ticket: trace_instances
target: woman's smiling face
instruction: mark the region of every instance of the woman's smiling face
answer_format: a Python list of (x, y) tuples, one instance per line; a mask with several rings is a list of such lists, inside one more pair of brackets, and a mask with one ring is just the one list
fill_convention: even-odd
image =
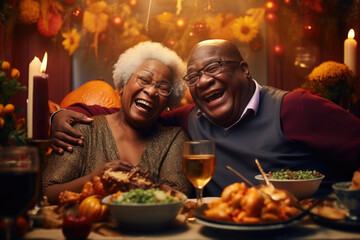
[[(138, 128), (144, 128), (151, 127), (155, 121), (159, 118), (160, 114), (164, 111), (167, 106), (168, 100), (168, 96), (163, 96), (158, 93), (155, 87), (156, 84), (162, 82), (168, 82), (171, 86), (172, 73), (168, 66), (157, 60), (146, 60), (132, 75), (128, 82), (121, 90), (121, 107), (125, 120), (132, 126)], [(137, 77), (139, 76), (146, 78), (154, 83), (156, 83), (149, 87), (142, 87), (137, 82)]]

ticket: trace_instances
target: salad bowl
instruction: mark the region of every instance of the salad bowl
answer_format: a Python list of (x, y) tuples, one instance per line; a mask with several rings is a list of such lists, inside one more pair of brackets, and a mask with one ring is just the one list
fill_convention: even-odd
[[(309, 179), (273, 179), (269, 178), (269, 182), (271, 182), (275, 187), (276, 188), (286, 190), (294, 195), (299, 200), (311, 197), (313, 195), (316, 193), (321, 183), (325, 177), (325, 176), (321, 174), (321, 175), (315, 178)], [(259, 181), (259, 183), (264, 185), (266, 184), (264, 179), (262, 175), (257, 175), (256, 174), (255, 179)]]
[(120, 228), (133, 229), (140, 230), (150, 230), (162, 228), (167, 226), (176, 218), (182, 207), (184, 203), (187, 199), (186, 195), (178, 192), (177, 194), (178, 200), (173, 202), (161, 203), (130, 203), (118, 202), (112, 201), (113, 195), (109, 195), (102, 200), (102, 203), (108, 205), (109, 209), (110, 217), (114, 218)]

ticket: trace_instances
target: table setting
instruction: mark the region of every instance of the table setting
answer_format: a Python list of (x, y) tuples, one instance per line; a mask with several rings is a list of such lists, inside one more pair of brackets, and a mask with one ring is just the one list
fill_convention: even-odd
[[(124, 191), (124, 184), (117, 182), (118, 186), (122, 186), (122, 191), (117, 191), (102, 197), (97, 197), (98, 201), (91, 206), (99, 211), (98, 206), (102, 206), (107, 210), (107, 214), (83, 213), (80, 206), (89, 198), (94, 198), (94, 195), (86, 198), (79, 204), (73, 204), (53, 206), (44, 206), (38, 214), (43, 215), (41, 219), (30, 216), (32, 228), (28, 233), (24, 235), (24, 239), (37, 239), (42, 238), (61, 239), (74, 237), (73, 233), (82, 234), (76, 238), (101, 239), (123, 238), (132, 239), (237, 239), (240, 235), (245, 238), (260, 239), (266, 238), (271, 239), (283, 238), (290, 239), (355, 239), (360, 238), (360, 223), (358, 217), (358, 205), (346, 202), (350, 198), (358, 199), (359, 190), (351, 189), (352, 182), (331, 184), (332, 190), (327, 189), (330, 194), (317, 198), (315, 193), (320, 191), (325, 186), (320, 183), (327, 177), (319, 173), (315, 174), (314, 181), (316, 190), (305, 194), (298, 199), (292, 194), (291, 189), (283, 190), (276, 187), (276, 181), (281, 181), (268, 177), (276, 174), (265, 173), (261, 167), (260, 161), (256, 159), (262, 178), (258, 181), (265, 184), (256, 186), (234, 169), (228, 166), (229, 174), (235, 173), (238, 181), (224, 189), (221, 197), (202, 197), (201, 191), (197, 194), (197, 198), (188, 199), (184, 194), (151, 184), (146, 187)], [(206, 166), (198, 156), (205, 156), (204, 161), (213, 161), (211, 166), (215, 166), (216, 157), (213, 151), (212, 144), (207, 141), (185, 143), (183, 154), (183, 164), (185, 169), (189, 161), (199, 161), (197, 171), (188, 172), (194, 185), (200, 182), (205, 186), (212, 176), (211, 167), (202, 169), (201, 166)], [(271, 204), (277, 204), (274, 208), (286, 210), (286, 217), (280, 217), (273, 219), (244, 212), (244, 218), (234, 214), (249, 209), (256, 209), (251, 204), (257, 201), (255, 196), (261, 195), (266, 199), (262, 207), (263, 213)], [(225, 217), (217, 212), (217, 207), (222, 205), (234, 205)], [(323, 211), (345, 214), (335, 218)], [(206, 177), (203, 181), (199, 176), (205, 172)], [(83, 216), (96, 221), (84, 221)], [(110, 169), (108, 175), (114, 176)], [(133, 177), (130, 184), (135, 184)], [(241, 204), (248, 207), (242, 209)], [(253, 177), (259, 180), (259, 175)], [(290, 182), (295, 180), (283, 179)], [(295, 187), (295, 194), (299, 192)], [(56, 223), (51, 225), (54, 219)], [(308, 175), (304, 173), (297, 175)], [(293, 204), (288, 204), (294, 200)]]
[[(240, 234), (245, 237), (261, 239), (265, 237), (272, 239), (280, 236), (290, 239), (355, 239), (360, 237), (359, 206), (359, 196), (360, 192), (358, 188), (359, 172), (354, 173), (353, 182), (338, 182), (330, 184), (322, 181), (327, 177), (315, 171), (308, 173), (287, 170), (265, 173), (258, 159), (254, 159), (261, 174), (254, 176), (261, 185), (255, 185), (236, 170), (227, 165), (230, 174), (234, 174), (234, 183), (225, 188), (221, 196), (203, 198), (201, 189), (211, 180), (216, 164), (216, 156), (214, 150), (214, 143), (210, 141), (190, 141), (183, 144), (183, 171), (198, 190), (196, 199), (189, 199), (183, 194), (174, 190), (152, 184), (139, 169), (132, 173), (114, 173), (108, 172), (108, 176), (127, 176), (131, 181), (125, 184), (112, 180), (112, 193), (98, 196), (96, 192), (89, 190), (89, 185), (85, 184), (81, 194), (65, 191), (62, 197), (65, 204), (48, 205), (45, 198), (40, 198), (37, 179), (41, 171), (41, 158), (36, 148), (30, 146), (7, 148), (1, 151), (1, 171), (16, 173), (26, 172), (34, 173), (33, 181), (25, 181), (29, 184), (33, 182), (33, 187), (21, 192), (29, 197), (24, 199), (20, 209), (18, 204), (17, 210), (28, 209), (29, 231), (21, 237), (25, 239), (47, 238), (54, 239), (74, 238), (78, 238), (99, 239), (108, 239), (121, 237), (131, 239), (199, 239), (236, 238)], [(254, 215), (236, 219), (234, 213), (247, 212), (241, 205), (257, 201), (246, 199), (246, 193), (252, 191), (277, 204), (275, 208), (288, 208), (281, 201), (296, 200), (291, 210), (287, 209), (287, 217), (270, 220)], [(208, 214), (209, 209), (215, 211), (220, 204), (235, 205), (227, 213), (225, 218), (221, 215)], [(8, 208), (10, 212), (6, 215), (8, 230), (14, 223), (14, 219), (20, 214)], [(5, 194), (2, 198), (7, 207), (12, 200), (17, 205), (13, 195)], [(9, 239), (20, 234), (13, 231), (8, 231), (6, 236)], [(93, 180), (94, 186), (101, 182), (101, 176)], [(137, 183), (142, 178), (141, 187), (132, 189)], [(327, 191), (326, 195), (316, 195), (320, 190)], [(313, 179), (301, 179), (308, 175), (313, 175)], [(286, 179), (285, 175), (291, 175), (293, 179)], [(80, 196), (84, 192), (93, 192), (84, 196)], [(269, 205), (263, 204), (262, 211)], [(294, 175), (301, 176), (295, 179)]]

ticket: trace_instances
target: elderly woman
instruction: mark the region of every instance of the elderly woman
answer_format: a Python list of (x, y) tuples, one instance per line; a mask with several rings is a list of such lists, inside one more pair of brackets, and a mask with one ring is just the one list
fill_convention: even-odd
[(181, 81), (186, 67), (176, 53), (158, 43), (150, 42), (142, 42), (122, 54), (114, 66), (113, 76), (115, 87), (119, 90), (121, 98), (121, 109), (117, 112), (110, 115), (102, 115), (94, 117), (92, 124), (78, 124), (74, 127), (85, 136), (86, 141), (83, 147), (76, 147), (72, 153), (66, 152), (62, 155), (52, 153), (43, 175), (43, 191), (51, 203), (57, 203), (60, 192), (67, 190), (75, 192), (80, 192), (84, 184), (107, 168), (111, 167), (123, 169), (129, 167), (137, 167), (148, 172), (151, 180), (155, 183), (168, 185), (188, 195), (193, 191), (191, 183), (187, 180), (182, 171), (181, 154), (181, 143), (188, 138), (180, 128), (163, 127), (157, 121), (161, 113), (167, 108), (176, 105), (184, 95), (185, 87)]

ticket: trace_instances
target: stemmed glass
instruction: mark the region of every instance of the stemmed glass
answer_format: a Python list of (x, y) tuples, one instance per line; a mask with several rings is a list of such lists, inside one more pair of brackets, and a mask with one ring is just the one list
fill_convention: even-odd
[(186, 176), (196, 189), (197, 203), (198, 208), (202, 205), (202, 201), (203, 189), (206, 185), (212, 178), (215, 171), (216, 162), (215, 147), (215, 143), (210, 140), (200, 140), (198, 141), (184, 141), (183, 145), (182, 154), (182, 161), (183, 171)]
[(6, 239), (12, 239), (17, 236), (11, 236), (14, 220), (31, 204), (36, 204), (36, 199), (38, 195), (38, 184), (39, 158), (38, 151), (35, 147), (19, 146), (17, 147), (8, 147), (0, 148), (0, 218), (3, 218), (6, 224)]

